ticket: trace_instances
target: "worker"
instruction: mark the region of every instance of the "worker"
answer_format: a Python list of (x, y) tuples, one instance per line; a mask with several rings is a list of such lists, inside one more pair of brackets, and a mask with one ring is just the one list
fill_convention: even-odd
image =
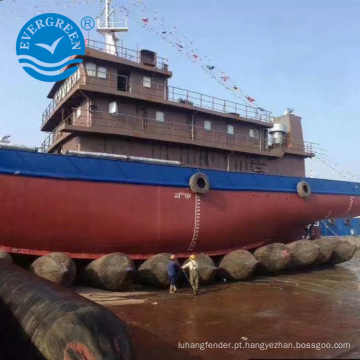
[(192, 287), (194, 294), (197, 295), (199, 286), (199, 278), (198, 267), (199, 269), (198, 263), (195, 259), (195, 255), (191, 255), (190, 257), (190, 261), (184, 265), (182, 267), (183, 270), (187, 268), (189, 268), (190, 274), (190, 283)]
[(177, 291), (176, 284), (178, 279), (179, 269), (180, 271), (180, 266), (177, 260), (175, 255), (171, 255), (170, 260), (170, 261), (168, 264), (168, 276), (170, 283), (170, 293), (174, 293)]

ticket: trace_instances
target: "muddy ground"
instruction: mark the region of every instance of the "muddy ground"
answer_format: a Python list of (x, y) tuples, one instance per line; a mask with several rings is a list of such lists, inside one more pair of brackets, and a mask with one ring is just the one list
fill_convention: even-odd
[[(89, 298), (106, 306), (127, 323), (139, 359), (155, 360), (170, 359), (237, 359), (260, 358), (335, 358), (360, 359), (360, 250), (350, 262), (332, 268), (314, 269), (301, 272), (287, 273), (273, 277), (257, 277), (250, 281), (235, 283), (223, 283), (201, 288), (200, 295), (194, 297), (188, 287), (181, 288), (175, 295), (169, 294), (165, 291), (146, 291), (142, 290), (128, 293), (115, 293), (85, 288), (78, 289), (80, 293)], [(214, 347), (226, 343), (231, 348), (205, 348), (201, 350), (199, 346), (206, 346), (206, 341)], [(179, 343), (184, 346), (186, 341), (188, 348), (179, 348)], [(275, 348), (265, 349), (271, 342)], [(326, 349), (315, 349), (326, 346)]]

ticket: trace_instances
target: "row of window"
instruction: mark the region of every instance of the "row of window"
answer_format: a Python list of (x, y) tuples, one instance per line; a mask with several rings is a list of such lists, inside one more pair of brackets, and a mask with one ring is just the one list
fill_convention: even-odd
[[(109, 113), (112, 115), (117, 115), (119, 110), (117, 102), (112, 102), (110, 103), (109, 104)], [(155, 118), (156, 121), (161, 122), (165, 122), (165, 116), (164, 112), (160, 111), (156, 111)], [(255, 129), (250, 129), (249, 132), (249, 137), (251, 138), (258, 139), (259, 137), (259, 131)], [(204, 124), (204, 129), (210, 131), (212, 130), (212, 125), (211, 121), (205, 119)], [(231, 135), (235, 134), (234, 133), (234, 126), (229, 124), (227, 126), (227, 133)], [(81, 115), (81, 107), (80, 107), (76, 109), (76, 116), (78, 119)]]
[[(204, 123), (204, 129), (209, 131), (213, 128), (212, 127), (211, 121), (207, 120), (205, 120)], [(227, 133), (231, 135), (235, 134), (234, 133), (234, 126), (229, 124), (227, 126)]]
[[(105, 67), (96, 65), (95, 63), (87, 62), (86, 64), (86, 68), (88, 76), (101, 78), (106, 80), (107, 74), (107, 70)], [(115, 115), (118, 113), (118, 106), (116, 102), (111, 102), (109, 105), (109, 113)], [(259, 137), (259, 131), (255, 129), (249, 129), (249, 137), (256, 139), (260, 138)], [(155, 119), (159, 122), (164, 122), (165, 120), (163, 112), (157, 110)], [(151, 88), (151, 78), (144, 76), (143, 79), (143, 87), (147, 88)], [(212, 123), (208, 120), (204, 120), (204, 129), (210, 131), (212, 130)], [(229, 124), (227, 126), (227, 133), (233, 136), (234, 132), (234, 126)], [(81, 109), (79, 107), (76, 114), (78, 118), (81, 114)]]
[(97, 77), (102, 79), (106, 79), (107, 77), (107, 71), (106, 67), (96, 65), (95, 63), (87, 62), (86, 64), (86, 68), (88, 76), (93, 77)]
[[(88, 76), (93, 77), (97, 77), (102, 79), (106, 79), (107, 77), (107, 71), (106, 67), (100, 66), (95, 64), (95, 63), (87, 62), (86, 65), (85, 64)], [(144, 76), (143, 79), (143, 87), (146, 88), (151, 88), (152, 83), (152, 79), (150, 77)]]
[(54, 103), (57, 104), (62, 100), (65, 96), (73, 87), (80, 78), (80, 73), (78, 69), (74, 74), (73, 74), (67, 79), (65, 81), (56, 93), (54, 97)]
[[(119, 114), (118, 113), (118, 106), (117, 102), (111, 102), (109, 105), (109, 113), (113, 115)], [(165, 116), (164, 112), (160, 111), (156, 111), (155, 120), (159, 122), (165, 122)], [(249, 137), (257, 139), (259, 138), (259, 131), (255, 129), (250, 129), (249, 132)], [(204, 124), (204, 129), (210, 131), (212, 130), (212, 125), (211, 121), (205, 119)], [(234, 133), (234, 126), (229, 124), (227, 126), (227, 133), (231, 135), (235, 134)]]
[[(113, 102), (109, 103), (109, 113), (112, 115), (117, 115), (118, 113), (118, 106), (117, 102)], [(165, 120), (164, 116), (164, 112), (158, 111), (156, 111), (156, 118), (155, 116), (156, 121), (160, 122), (164, 122)]]
[[(259, 131), (255, 129), (250, 129), (249, 132), (249, 136), (250, 138), (259, 139)], [(205, 122), (204, 120), (204, 129), (210, 131), (211, 129), (211, 121), (206, 120)], [(227, 133), (231, 135), (235, 134), (234, 133), (234, 126), (229, 124), (227, 126)]]

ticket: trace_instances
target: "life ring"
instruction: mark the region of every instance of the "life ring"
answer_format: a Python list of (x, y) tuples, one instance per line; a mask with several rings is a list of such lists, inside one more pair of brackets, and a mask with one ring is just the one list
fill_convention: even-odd
[(307, 198), (310, 197), (311, 193), (311, 188), (308, 182), (304, 181), (300, 181), (297, 185), (297, 192), (299, 196), (303, 198)]
[(193, 175), (192, 175), (189, 181), (189, 184), (190, 188), (194, 193), (199, 194), (203, 194), (207, 193), (210, 189), (210, 182), (208, 178), (205, 174), (199, 172)]

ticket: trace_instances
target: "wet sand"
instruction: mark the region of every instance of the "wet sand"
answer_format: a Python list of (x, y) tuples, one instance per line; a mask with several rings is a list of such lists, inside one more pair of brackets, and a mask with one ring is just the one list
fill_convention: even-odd
[[(85, 296), (106, 306), (127, 323), (139, 359), (157, 360), (166, 359), (237, 359), (262, 358), (360, 358), (360, 250), (350, 262), (331, 268), (310, 270), (299, 273), (287, 273), (273, 277), (257, 277), (248, 282), (219, 284), (201, 288), (200, 296), (194, 297), (189, 288), (182, 288), (174, 296), (164, 291), (152, 292), (120, 293), (112, 294), (105, 292), (89, 293)], [(230, 343), (231, 348), (223, 349), (183, 349), (178, 347), (178, 342), (199, 343)], [(349, 343), (351, 348), (309, 349), (284, 348), (290, 342), (294, 348), (296, 343), (309, 344), (329, 343), (333, 348), (335, 343)], [(259, 350), (260, 343), (277, 343), (278, 348)], [(235, 343), (248, 347), (235, 349)]]

